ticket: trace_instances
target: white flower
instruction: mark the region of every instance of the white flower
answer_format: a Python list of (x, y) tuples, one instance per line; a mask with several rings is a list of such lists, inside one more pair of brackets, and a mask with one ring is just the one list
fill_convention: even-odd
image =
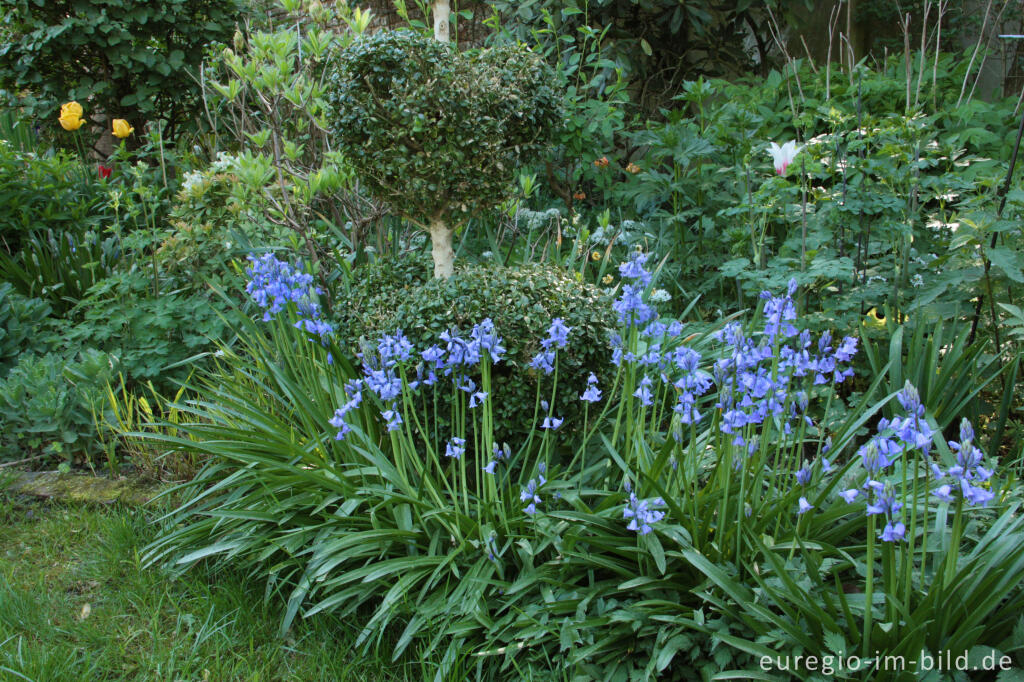
[(781, 147), (773, 142), (769, 144), (769, 152), (773, 159), (775, 170), (779, 175), (783, 175), (795, 157), (803, 148), (803, 146), (797, 146), (795, 141), (791, 141), (784, 143)]
[(671, 296), (666, 290), (662, 289), (654, 289), (650, 295), (650, 301), (655, 302), (666, 302), (671, 300)]

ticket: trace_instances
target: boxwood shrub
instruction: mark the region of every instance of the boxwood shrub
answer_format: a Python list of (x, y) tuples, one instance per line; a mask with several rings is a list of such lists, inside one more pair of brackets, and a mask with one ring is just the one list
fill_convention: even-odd
[(449, 281), (430, 278), (425, 255), (364, 265), (354, 271), (355, 286), (348, 292), (334, 295), (342, 340), (352, 353), (359, 352), (362, 343), (375, 342), (380, 335), (402, 329), (419, 351), (437, 342), (440, 334), (453, 326), (464, 332), (485, 318), (491, 317), (509, 352), (491, 373), (497, 437), (515, 439), (528, 431), (532, 422), (538, 382), (542, 381), (542, 399), (549, 397), (552, 378), (528, 367), (553, 319), (561, 317), (571, 329), (569, 347), (560, 353), (558, 400), (553, 413), (565, 418), (563, 430), (581, 428), (582, 406), (579, 399), (591, 370), (602, 379), (602, 386), (611, 379), (608, 339), (615, 320), (604, 292), (580, 281), (565, 269), (540, 264), (514, 267), (468, 266), (458, 269)]

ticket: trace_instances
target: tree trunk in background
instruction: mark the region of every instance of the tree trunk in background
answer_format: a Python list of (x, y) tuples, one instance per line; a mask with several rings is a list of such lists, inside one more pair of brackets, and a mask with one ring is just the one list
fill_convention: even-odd
[[(434, 265), (434, 278), (449, 278), (453, 275), (454, 261), (453, 236), (454, 230), (447, 224), (442, 216), (435, 216), (430, 220), (429, 227), (432, 243), (432, 254)], [(435, 39), (448, 44), (450, 32), (450, 5), (449, 0), (434, 0), (432, 7)]]
[(434, 33), (435, 39), (441, 42), (449, 43), (450, 29), (450, 4), (449, 0), (434, 0), (432, 10), (434, 25)]
[(432, 242), (432, 256), (434, 264), (434, 277), (447, 279), (452, 276), (454, 264), (453, 235), (453, 229), (447, 224), (443, 218), (438, 216), (431, 219), (429, 225), (429, 230)]

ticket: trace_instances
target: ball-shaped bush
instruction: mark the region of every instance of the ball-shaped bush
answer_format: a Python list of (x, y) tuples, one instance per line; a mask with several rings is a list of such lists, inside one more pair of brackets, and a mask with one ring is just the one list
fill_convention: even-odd
[(355, 270), (356, 286), (344, 298), (339, 326), (351, 353), (358, 352), (361, 342), (375, 342), (380, 335), (402, 329), (419, 351), (437, 342), (441, 333), (454, 327), (464, 332), (487, 317), (492, 319), (508, 353), (491, 371), (496, 437), (512, 442), (527, 433), (532, 423), (538, 382), (542, 384), (542, 399), (548, 400), (553, 377), (528, 367), (533, 357), (538, 353), (553, 318), (562, 318), (571, 329), (568, 346), (559, 353), (558, 392), (552, 413), (565, 419), (563, 430), (582, 428), (582, 406), (579, 396), (585, 390), (589, 372), (595, 372), (605, 385), (611, 378), (609, 335), (615, 320), (605, 293), (580, 281), (564, 269), (542, 265), (510, 267), (473, 266), (460, 269), (448, 280), (429, 279), (422, 258), (372, 264)]

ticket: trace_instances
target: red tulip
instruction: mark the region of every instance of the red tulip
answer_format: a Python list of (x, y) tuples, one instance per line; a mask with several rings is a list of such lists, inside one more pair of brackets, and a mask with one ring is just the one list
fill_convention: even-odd
[(107, 167), (101, 164), (98, 167), (98, 172), (100, 177), (105, 179), (110, 177), (112, 171), (112, 167)]

